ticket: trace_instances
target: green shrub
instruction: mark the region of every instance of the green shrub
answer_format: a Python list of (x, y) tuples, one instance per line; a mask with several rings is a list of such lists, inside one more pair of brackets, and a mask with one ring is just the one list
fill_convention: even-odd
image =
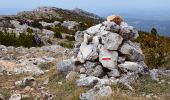
[(154, 36), (158, 35), (157, 29), (156, 28), (152, 28), (151, 30), (151, 34), (156, 35)]
[(30, 25), (33, 27), (34, 27), (42, 29), (43, 27), (39, 22), (39, 20), (34, 20), (32, 24)]
[(20, 46), (21, 43), (20, 42), (18, 38), (17, 38), (15, 33), (4, 33), (0, 32), (0, 44), (8, 46)]
[[(18, 38), (15, 33), (10, 33), (4, 32), (6, 33), (0, 32), (0, 44), (7, 46), (15, 46), (16, 47), (21, 46), (28, 47), (29, 48), (34, 46), (33, 37), (32, 33), (20, 33), (20, 35)], [(43, 45), (42, 43), (41, 47)]]
[(76, 32), (72, 30), (70, 30), (68, 29), (63, 26), (61, 26), (61, 25), (56, 27), (52, 30), (55, 32), (65, 33), (68, 34), (72, 35)]
[(70, 36), (68, 35), (67, 34), (66, 39), (70, 41), (75, 41), (75, 40), (74, 36)]
[(65, 43), (67, 42), (59, 42), (58, 44), (62, 46), (62, 47), (69, 48), (73, 48), (74, 47), (73, 43), (69, 42)]
[(56, 31), (54, 35), (54, 37), (58, 38), (62, 38), (62, 37), (61, 33)]
[(46, 26), (45, 29), (49, 30), (53, 30), (53, 28), (49, 26)]
[[(72, 35), (76, 32), (72, 30), (70, 30), (62, 26), (58, 26), (53, 29), (51, 30), (55, 32), (54, 36), (57, 38), (62, 38), (62, 35), (60, 34), (64, 33)], [(70, 38), (69, 38), (69, 39), (73, 40)]]
[(137, 40), (136, 41), (140, 43), (145, 56), (145, 60), (146, 64), (150, 67), (148, 68), (155, 68), (162, 67), (167, 63), (170, 58), (170, 38), (165, 37), (161, 36), (156, 36), (155, 34), (151, 34), (147, 32), (144, 32), (140, 31), (139, 34), (139, 36)]
[(51, 64), (49, 63), (44, 62), (46, 63), (41, 63), (38, 67), (43, 70), (48, 70), (51, 66)]
[(5, 98), (7, 100), (9, 99), (11, 95), (10, 90), (4, 89), (0, 89), (0, 94), (2, 94)]
[(33, 35), (31, 33), (25, 34), (27, 33), (21, 33), (19, 37), (19, 40), (21, 44), (21, 46), (27, 47), (31, 48), (30, 47), (34, 46), (33, 39)]
[(94, 25), (95, 24), (89, 21), (84, 21), (86, 22), (81, 22), (80, 25), (80, 31), (86, 30), (88, 28)]
[(26, 32), (27, 31), (29, 33), (33, 33), (33, 30), (31, 28), (27, 28)]

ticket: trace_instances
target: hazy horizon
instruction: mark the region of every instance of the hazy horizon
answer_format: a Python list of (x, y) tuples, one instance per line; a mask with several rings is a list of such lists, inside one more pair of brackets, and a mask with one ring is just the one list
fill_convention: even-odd
[(112, 14), (116, 14), (121, 15), (125, 17), (132, 18), (136, 18), (150, 20), (170, 20), (170, 13), (168, 13), (170, 10), (170, 1), (164, 0), (148, 0), (150, 1), (145, 0), (141, 1), (133, 0), (122, 1), (112, 0), (92, 0), (94, 1), (88, 0), (84, 1), (80, 0), (42, 0), (31, 0), (27, 1), (19, 0), (13, 0), (11, 3), (11, 0), (6, 0), (4, 1), (0, 1), (0, 15), (7, 15), (16, 14), (17, 12), (31, 10), (41, 6), (48, 6), (66, 9), (70, 9), (79, 8), (96, 14), (100, 16), (105, 17)]

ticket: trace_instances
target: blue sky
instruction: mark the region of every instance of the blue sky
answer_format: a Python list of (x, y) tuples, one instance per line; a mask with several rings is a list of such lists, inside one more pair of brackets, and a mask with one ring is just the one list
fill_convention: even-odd
[(168, 18), (169, 16), (170, 18), (170, 14), (167, 13), (170, 12), (170, 0), (1, 0), (0, 3), (0, 10), (1, 8), (0, 14), (7, 13), (7, 14), (10, 13), (19, 11), (24, 9), (28, 9), (28, 10), (41, 6), (53, 6), (61, 8), (71, 9), (76, 8), (80, 8), (97, 14), (101, 16), (106, 16), (113, 13), (120, 14), (130, 14), (134, 15), (138, 13), (142, 14), (147, 16), (147, 15), (151, 13), (157, 15), (163, 15)]

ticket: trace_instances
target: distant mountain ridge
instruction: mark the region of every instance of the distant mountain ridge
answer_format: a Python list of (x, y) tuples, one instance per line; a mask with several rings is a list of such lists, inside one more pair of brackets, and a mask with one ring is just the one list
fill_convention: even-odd
[(41, 19), (61, 19), (65, 20), (82, 21), (91, 21), (95, 23), (99, 23), (99, 22), (103, 21), (103, 18), (99, 16), (77, 8), (72, 10), (64, 9), (53, 7), (39, 7), (35, 9), (34, 9), (31, 11), (24, 11), (17, 13), (19, 14), (13, 15), (6, 15), (1, 18), (5, 18), (7, 17), (13, 19), (21, 19), (25, 18), (34, 20)]
[(145, 31), (150, 32), (150, 31), (153, 27), (157, 29), (159, 34), (162, 35), (166, 36), (170, 36), (170, 20), (168, 21), (169, 20), (165, 21), (159, 21), (161, 20), (157, 21), (159, 20), (147, 20), (132, 18), (126, 18), (126, 20), (128, 23), (129, 24), (137, 28), (139, 29), (137, 30), (141, 30)]
[(83, 16), (84, 16), (96, 19), (100, 19), (101, 17), (97, 15), (83, 10), (79, 8), (74, 8), (76, 9), (70, 10), (72, 11)]

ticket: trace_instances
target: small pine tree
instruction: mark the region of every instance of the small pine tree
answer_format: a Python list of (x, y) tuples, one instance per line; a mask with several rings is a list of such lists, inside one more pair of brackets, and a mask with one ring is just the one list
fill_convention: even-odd
[(152, 34), (156, 36), (158, 35), (157, 29), (156, 28), (152, 28), (151, 30), (151, 34)]
[(33, 33), (33, 30), (31, 28), (27, 28), (27, 32), (29, 33)]
[(37, 20), (33, 21), (33, 22), (31, 26), (34, 27), (42, 29), (44, 27), (38, 22), (40, 21)]

